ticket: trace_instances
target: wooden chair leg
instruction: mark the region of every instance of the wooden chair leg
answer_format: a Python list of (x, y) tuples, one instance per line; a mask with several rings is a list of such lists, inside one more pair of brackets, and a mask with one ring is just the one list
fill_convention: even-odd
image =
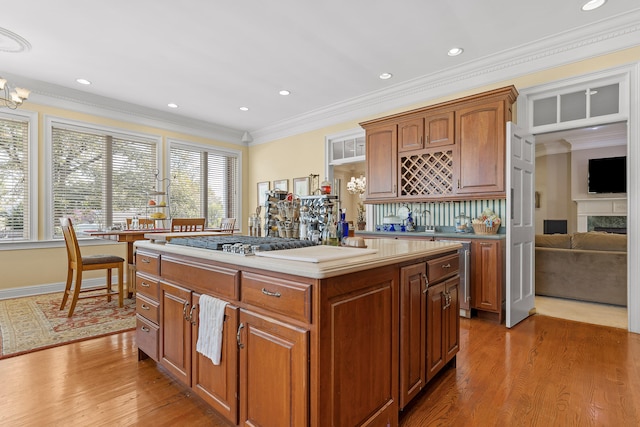
[(106, 283), (107, 301), (111, 303), (112, 296), (111, 298), (112, 286), (112, 269), (108, 268), (110, 269), (107, 269), (107, 278)]
[(118, 296), (119, 307), (121, 308), (123, 307), (124, 299), (124, 267), (124, 263), (122, 263), (118, 269)]
[(76, 278), (74, 290), (70, 308), (69, 310), (68, 317), (72, 317), (79, 296), (82, 280), (82, 270), (78, 269), (76, 271)]
[(73, 269), (69, 267), (67, 277), (65, 289), (62, 300), (60, 308), (60, 310), (63, 310), (66, 304), (69, 295), (72, 282), (73, 274)]

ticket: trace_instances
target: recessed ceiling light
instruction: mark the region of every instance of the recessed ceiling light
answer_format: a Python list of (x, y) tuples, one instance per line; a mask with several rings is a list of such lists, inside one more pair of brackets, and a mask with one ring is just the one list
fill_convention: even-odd
[(384, 80), (389, 79), (393, 76), (391, 73), (384, 72), (379, 75), (379, 78)]
[(461, 48), (455, 47), (457, 48), (452, 48), (448, 51), (448, 55), (451, 56), (457, 56), (463, 53), (463, 48)]
[(172, 108), (178, 108), (178, 105), (174, 103), (170, 103), (166, 105), (169, 107)]
[(89, 80), (81, 78), (77, 78), (79, 79), (76, 79), (77, 83), (85, 85), (89, 85), (92, 83)]
[(591, 11), (596, 9), (602, 6), (606, 3), (606, 0), (591, 0), (587, 2), (581, 7), (582, 12), (583, 11)]
[(242, 111), (249, 111), (249, 108), (244, 106), (238, 108)]
[(287, 90), (280, 90), (279, 93), (280, 95), (285, 96), (290, 95), (291, 92)]

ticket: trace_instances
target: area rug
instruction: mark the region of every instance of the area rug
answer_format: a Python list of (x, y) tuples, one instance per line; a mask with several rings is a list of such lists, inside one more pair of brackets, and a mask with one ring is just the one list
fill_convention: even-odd
[(125, 299), (123, 308), (118, 307), (117, 297), (110, 302), (105, 297), (83, 299), (78, 301), (72, 318), (67, 317), (70, 301), (64, 310), (59, 309), (62, 298), (62, 292), (4, 300), (0, 300), (0, 359), (68, 343), (135, 329), (135, 299)]

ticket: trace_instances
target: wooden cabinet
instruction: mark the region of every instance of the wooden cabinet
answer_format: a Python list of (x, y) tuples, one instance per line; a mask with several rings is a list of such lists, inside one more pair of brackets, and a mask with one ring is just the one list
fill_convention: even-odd
[(491, 313), (497, 315), (499, 322), (502, 322), (503, 314), (505, 276), (504, 251), (504, 243), (500, 240), (472, 240), (472, 276), (471, 289), (472, 307), (480, 312)]
[(141, 360), (150, 356), (153, 360), (158, 361), (159, 353), (159, 283), (155, 277), (142, 273), (138, 273), (136, 277), (137, 292), (136, 297), (136, 330), (138, 350), (138, 359)]
[(392, 198), (396, 201), (461, 200), (491, 197), (505, 198), (505, 178), (506, 122), (511, 120), (511, 107), (518, 93), (513, 86), (491, 91), (439, 104), (429, 107), (361, 123), (366, 132), (367, 146), (367, 175), (369, 190), (366, 197), (368, 202), (385, 202)]
[(309, 408), (307, 401), (309, 394), (308, 331), (243, 309), (240, 315), (240, 328), (238, 334), (238, 342), (240, 349), (240, 424), (250, 426), (303, 426), (308, 424)]
[(458, 145), (458, 179), (456, 192), (461, 195), (482, 194), (499, 196), (504, 194), (505, 188), (505, 137), (506, 133), (505, 106), (505, 101), (495, 101), (457, 109), (456, 134)]
[(375, 127), (367, 130), (366, 139), (367, 181), (367, 198), (378, 199), (395, 198), (397, 194), (397, 127), (395, 123), (390, 125)]
[(421, 263), (401, 268), (400, 291), (400, 364), (399, 405), (402, 410), (426, 384), (426, 371), (425, 373), (427, 328), (426, 309), (426, 263)]
[(440, 283), (429, 287), (427, 293), (427, 356), (426, 377), (428, 381), (434, 377), (448, 362), (452, 360), (459, 350), (459, 318), (458, 297), (459, 275)]
[(458, 299), (459, 277), (459, 257), (457, 253), (400, 268), (400, 363), (399, 408), (403, 409), (437, 373), (454, 358), (459, 349), (459, 304)]
[(398, 122), (398, 152), (402, 152), (446, 145), (451, 145), (455, 143), (454, 134), (454, 111), (447, 111), (439, 113), (433, 113), (423, 116)]

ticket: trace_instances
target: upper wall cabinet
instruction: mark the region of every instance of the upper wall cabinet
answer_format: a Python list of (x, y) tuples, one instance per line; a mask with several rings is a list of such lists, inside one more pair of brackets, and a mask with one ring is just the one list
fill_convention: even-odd
[(367, 203), (383, 203), (393, 199), (404, 201), (454, 200), (505, 197), (505, 180), (506, 122), (511, 120), (511, 108), (517, 96), (516, 87), (511, 86), (424, 108), (361, 123), (366, 132), (367, 170), (368, 190)]

